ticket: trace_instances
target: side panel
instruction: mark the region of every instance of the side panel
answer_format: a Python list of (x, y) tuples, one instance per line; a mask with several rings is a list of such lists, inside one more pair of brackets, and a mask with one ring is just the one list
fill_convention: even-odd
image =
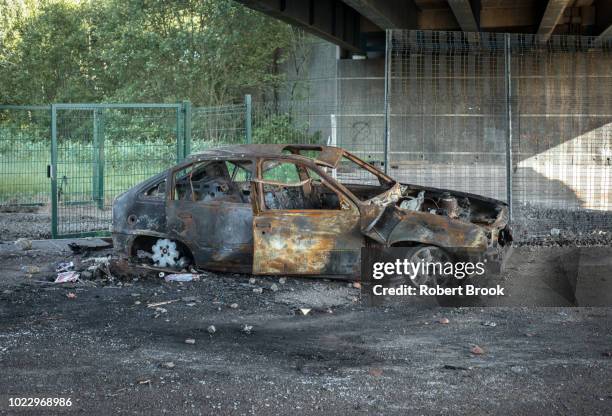
[(254, 254), (253, 273), (258, 274), (317, 275), (340, 275), (355, 276), (359, 274), (360, 260), (360, 249), (363, 244), (363, 238), (359, 226), (359, 213), (355, 210), (316, 210), (284, 211), (272, 210), (257, 214), (253, 220)]
[(168, 202), (167, 209), (167, 225), (170, 238), (173, 238), (190, 243), (195, 249), (193, 254), (197, 265), (201, 267), (213, 270), (226, 271), (251, 272), (253, 247), (253, 240), (252, 229), (253, 217), (251, 205), (246, 203), (234, 203), (222, 201), (196, 202), (181, 200), (173, 200)]

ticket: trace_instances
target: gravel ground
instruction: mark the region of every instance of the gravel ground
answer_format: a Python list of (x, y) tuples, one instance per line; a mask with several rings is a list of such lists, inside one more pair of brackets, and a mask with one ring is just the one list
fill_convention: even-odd
[[(184, 283), (165, 282), (158, 278), (94, 279), (77, 284), (52, 285), (48, 282), (58, 261), (73, 260), (79, 266), (88, 257), (72, 255), (64, 241), (35, 242), (32, 250), (22, 251), (12, 244), (0, 244), (0, 375), (0, 414), (14, 414), (8, 403), (8, 397), (71, 397), (72, 409), (31, 410), (31, 414), (78, 412), (92, 414), (420, 414), (522, 415), (526, 414), (609, 415), (612, 411), (612, 308), (457, 307), (453, 308), (419, 307), (396, 301), (379, 307), (367, 307), (358, 290), (344, 282), (288, 278), (283, 285), (276, 279), (239, 275), (206, 273), (200, 281)], [(552, 293), (531, 282), (558, 273), (559, 258), (568, 257), (576, 250), (553, 247), (523, 247), (516, 250), (504, 279), (516, 287), (525, 287), (525, 297), (533, 292)], [(612, 256), (596, 253), (606, 271), (611, 270)], [(300, 306), (314, 309), (305, 317), (296, 311)], [(474, 344), (483, 348), (484, 354), (471, 354)], [(588, 258), (592, 248), (584, 248), (581, 257)], [(147, 304), (174, 301), (156, 308)], [(211, 324), (217, 330), (212, 334), (207, 330)], [(252, 292), (261, 286), (263, 294)]]
[(20, 238), (42, 239), (51, 237), (51, 217), (49, 212), (13, 212), (12, 213), (0, 212), (0, 241), (11, 241)]

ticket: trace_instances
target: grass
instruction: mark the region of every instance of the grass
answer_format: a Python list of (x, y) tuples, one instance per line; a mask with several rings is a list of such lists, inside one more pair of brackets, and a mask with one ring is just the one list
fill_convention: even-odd
[[(0, 205), (49, 204), (51, 197), (51, 182), (47, 175), (47, 167), (50, 163), (50, 147), (48, 143), (11, 140), (9, 144), (5, 137), (0, 148)], [(138, 142), (105, 143), (104, 152), (104, 195), (105, 205), (109, 205), (116, 195), (175, 164), (177, 160), (175, 144), (161, 141), (150, 141), (146, 143)], [(93, 146), (74, 141), (70, 142), (65, 141), (58, 146), (57, 182), (60, 201), (67, 203), (93, 201), (95, 187), (94, 182), (98, 167), (95, 157), (97, 150)], [(197, 149), (211, 147), (212, 143), (198, 142)]]

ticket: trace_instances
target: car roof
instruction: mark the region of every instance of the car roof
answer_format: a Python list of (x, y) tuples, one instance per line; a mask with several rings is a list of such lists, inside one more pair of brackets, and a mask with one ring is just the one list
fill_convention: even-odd
[[(189, 156), (190, 160), (204, 160), (212, 158), (235, 158), (239, 159), (256, 157), (257, 158), (269, 158), (286, 157), (298, 160), (309, 160), (330, 166), (335, 167), (342, 156), (344, 152), (341, 148), (315, 144), (245, 144), (243, 145), (225, 146), (196, 153)], [(311, 150), (320, 151), (316, 158), (305, 155), (298, 155), (283, 152), (292, 151), (299, 151), (302, 150)]]

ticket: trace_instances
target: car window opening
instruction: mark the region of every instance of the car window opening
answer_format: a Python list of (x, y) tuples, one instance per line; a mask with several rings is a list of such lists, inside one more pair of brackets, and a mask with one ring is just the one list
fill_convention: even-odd
[(238, 203), (250, 203), (251, 161), (210, 161), (206, 162), (195, 163), (175, 173), (174, 199), (196, 202), (203, 202), (220, 201)]
[(265, 209), (274, 210), (301, 210), (305, 209), (338, 210), (342, 207), (338, 194), (326, 185), (315, 171), (306, 167), (289, 162), (265, 161), (262, 170), (262, 182)]

